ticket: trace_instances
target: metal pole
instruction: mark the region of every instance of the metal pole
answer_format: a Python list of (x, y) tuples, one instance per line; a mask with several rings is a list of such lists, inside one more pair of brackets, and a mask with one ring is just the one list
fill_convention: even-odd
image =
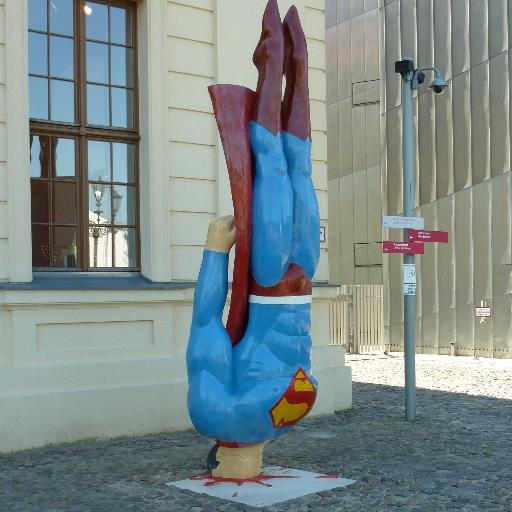
[[(413, 115), (412, 104), (413, 94), (412, 81), (414, 72), (407, 72), (402, 77), (402, 130), (403, 174), (403, 216), (408, 217), (414, 217), (414, 196), (415, 190), (413, 168), (414, 153), (413, 136)], [(405, 365), (405, 420), (409, 422), (416, 421), (416, 395), (415, 372), (415, 295), (404, 295), (404, 343)], [(404, 255), (404, 264), (414, 264), (414, 255)], [(404, 230), (404, 240), (408, 240), (408, 230)]]

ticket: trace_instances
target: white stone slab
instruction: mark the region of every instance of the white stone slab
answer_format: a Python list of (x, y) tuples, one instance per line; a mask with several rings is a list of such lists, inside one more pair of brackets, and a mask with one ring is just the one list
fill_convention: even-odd
[(266, 467), (262, 474), (278, 478), (262, 479), (261, 483), (251, 482), (245, 482), (240, 485), (236, 483), (217, 482), (213, 485), (208, 485), (213, 479), (191, 479), (168, 483), (167, 485), (223, 499), (256, 507), (263, 507), (287, 501), (311, 494), (336, 488), (345, 487), (356, 481), (339, 477), (280, 467)]

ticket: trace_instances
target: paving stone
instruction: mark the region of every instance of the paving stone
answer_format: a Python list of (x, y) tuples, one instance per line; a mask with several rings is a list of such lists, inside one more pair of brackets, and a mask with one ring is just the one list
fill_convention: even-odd
[[(467, 358), (418, 356), (416, 372), (417, 381), (418, 419), (414, 424), (404, 424), (403, 356), (347, 356), (348, 364), (352, 367), (354, 407), (333, 416), (307, 419), (297, 429), (269, 444), (265, 452), (265, 463), (345, 476), (358, 481), (352, 486), (309, 496), (266, 508), (270, 512), (382, 512), (393, 511), (418, 512), (481, 511), (512, 512), (512, 361), (504, 361)], [(190, 511), (196, 512), (233, 511), (253, 512), (258, 509), (183, 491), (164, 484), (203, 472), (210, 442), (192, 431), (187, 431), (102, 442), (91, 441), (50, 447), (0, 456), (0, 512), (157, 512)]]

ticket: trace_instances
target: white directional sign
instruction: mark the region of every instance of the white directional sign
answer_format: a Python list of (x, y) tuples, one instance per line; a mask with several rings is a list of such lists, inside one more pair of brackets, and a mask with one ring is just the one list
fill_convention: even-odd
[(419, 217), (388, 216), (383, 216), (383, 228), (407, 229), (424, 230), (424, 219)]
[(404, 264), (404, 284), (416, 284), (416, 269), (415, 264)]

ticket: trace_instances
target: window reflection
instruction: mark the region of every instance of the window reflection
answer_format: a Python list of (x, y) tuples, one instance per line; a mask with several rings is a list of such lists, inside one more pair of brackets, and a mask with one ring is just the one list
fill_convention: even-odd
[(49, 138), (45, 136), (31, 136), (30, 161), (30, 172), (32, 178), (49, 177), (48, 167), (49, 151)]
[(106, 126), (110, 126), (109, 117), (109, 88), (105, 86), (87, 85), (87, 123), (93, 125)]
[(29, 114), (31, 118), (38, 119), (48, 119), (48, 80), (44, 78), (33, 77), (29, 77)]
[(54, 156), (55, 166), (54, 176), (58, 177), (75, 177), (75, 143), (74, 139), (69, 139), (61, 138), (55, 140)]
[(130, 187), (117, 185), (113, 187), (113, 209), (114, 223), (121, 225), (135, 225), (135, 191), (134, 187)]
[(52, 254), (53, 262), (53, 267), (60, 268), (75, 268), (78, 266), (77, 261), (77, 229), (74, 227), (55, 226), (53, 232), (53, 239), (54, 241)]
[(45, 180), (31, 180), (31, 200), (32, 222), (39, 223), (48, 223), (49, 221), (50, 200), (49, 189), (49, 183)]
[(29, 46), (29, 73), (32, 74), (48, 76), (48, 71), (47, 46), (48, 38), (46, 35), (30, 32), (28, 40)]
[(126, 128), (133, 128), (133, 98), (132, 91), (127, 89), (115, 88), (111, 88), (112, 104), (112, 126)]
[(92, 82), (107, 84), (109, 83), (108, 44), (88, 42), (86, 47), (87, 61), (87, 81)]
[(50, 83), (51, 105), (51, 120), (56, 121), (72, 123), (74, 122), (74, 112), (75, 108), (74, 103), (74, 83), (60, 80), (51, 80)]
[(132, 144), (114, 143), (112, 145), (113, 156), (112, 160), (113, 166), (113, 182), (130, 183), (134, 183), (134, 147)]
[(52, 77), (69, 79), (73, 79), (74, 73), (73, 39), (54, 36), (50, 36), (50, 61), (51, 65), (50, 69), (50, 73)]
[(111, 82), (113, 85), (128, 86), (132, 86), (132, 74), (133, 76), (132, 64), (133, 58), (131, 49), (115, 46), (111, 46)]
[(33, 224), (32, 227), (32, 261), (34, 267), (51, 267), (51, 257), (49, 229), (50, 226)]
[(134, 59), (132, 46), (132, 27), (131, 10), (126, 8), (94, 2), (87, 2), (86, 20), (87, 26), (86, 36), (87, 96), (87, 119), (88, 124), (99, 126), (108, 126), (131, 129), (134, 125), (134, 97), (132, 89), (134, 81)]
[(88, 181), (98, 181), (109, 182), (111, 174), (110, 165), (111, 160), (110, 155), (110, 143), (108, 142), (90, 140), (88, 143)]
[(52, 194), (53, 212), (53, 223), (58, 224), (72, 225), (76, 224), (76, 202), (75, 183), (71, 182), (55, 181), (53, 184)]
[[(29, 109), (31, 121), (51, 121), (51, 133), (39, 122), (31, 122), (30, 157), (32, 217), (33, 265), (37, 268), (136, 268), (138, 264), (138, 222), (137, 215), (138, 193), (136, 185), (135, 159), (136, 133), (123, 134), (108, 128), (129, 129), (134, 128), (135, 75), (133, 30), (134, 32), (133, 3), (114, 0), (22, 0), (28, 2), (28, 27)], [(85, 75), (78, 76), (74, 69), (80, 69), (83, 62)], [(66, 124), (76, 124), (80, 132), (73, 130)], [(97, 134), (99, 140), (89, 140), (91, 133)]]
[(45, 32), (48, 30), (47, 19), (47, 0), (29, 0), (28, 9), (28, 25), (30, 30), (35, 30)]
[(89, 266), (93, 268), (105, 268), (112, 267), (113, 245), (113, 233), (110, 228), (103, 226), (91, 225), (89, 229)]
[(111, 30), (110, 35), (110, 39), (112, 43), (129, 46), (132, 44), (132, 40), (131, 36), (132, 32), (132, 28), (131, 11), (124, 8), (112, 6), (110, 12), (110, 26)]
[(132, 268), (136, 266), (136, 234), (135, 229), (129, 228), (121, 229), (117, 228), (114, 233), (115, 244), (114, 245), (114, 266), (119, 268), (125, 267)]
[(73, 8), (74, 0), (50, 0), (49, 4), (50, 20), (50, 32), (57, 34), (72, 36), (73, 34)]
[(111, 185), (108, 185), (101, 181), (99, 182), (89, 184), (89, 223), (102, 224), (109, 223), (112, 221), (111, 200)]
[(108, 7), (107, 5), (94, 2), (87, 2), (87, 6), (90, 10), (90, 14), (86, 16), (86, 36), (88, 40), (108, 41)]
[[(69, 123), (75, 123), (74, 74), (74, 41), (73, 12), (74, 0), (29, 0), (29, 7), (29, 90), (29, 114), (32, 119), (47, 120)], [(42, 77), (49, 77), (60, 80), (50, 80)], [(65, 82), (60, 79), (70, 80)], [(49, 12), (49, 20), (46, 18)]]

